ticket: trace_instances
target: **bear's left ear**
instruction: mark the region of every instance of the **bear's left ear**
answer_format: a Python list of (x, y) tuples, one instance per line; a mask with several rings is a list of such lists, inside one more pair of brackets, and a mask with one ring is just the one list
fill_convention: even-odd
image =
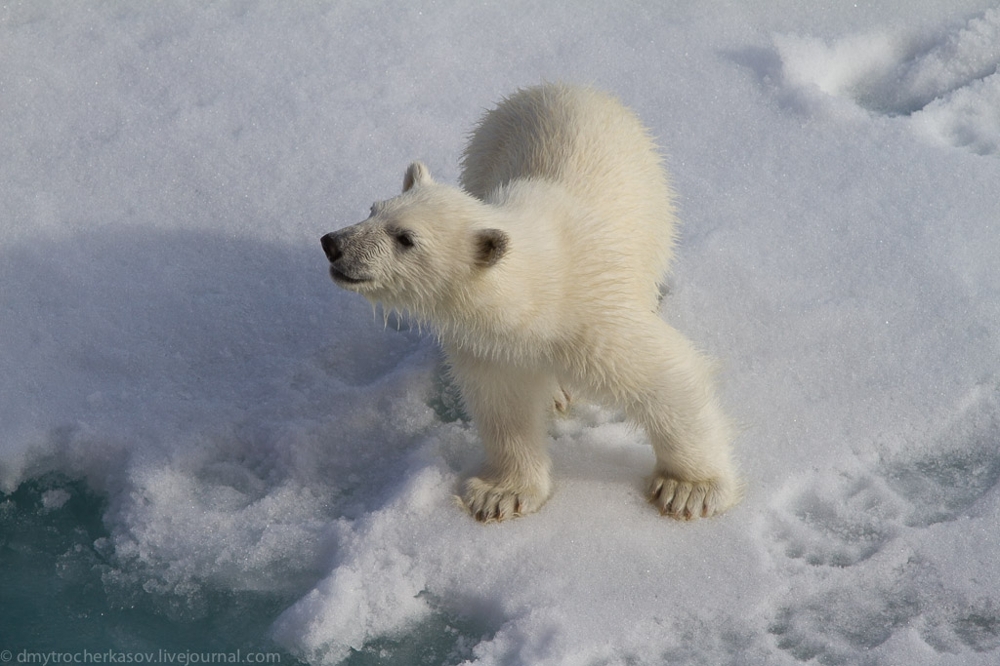
[(408, 192), (414, 185), (421, 185), (433, 182), (431, 178), (429, 170), (423, 163), (417, 161), (410, 164), (405, 173), (402, 192)]
[(495, 265), (507, 251), (510, 237), (503, 231), (495, 229), (478, 230), (475, 235), (475, 261), (477, 266), (484, 268)]

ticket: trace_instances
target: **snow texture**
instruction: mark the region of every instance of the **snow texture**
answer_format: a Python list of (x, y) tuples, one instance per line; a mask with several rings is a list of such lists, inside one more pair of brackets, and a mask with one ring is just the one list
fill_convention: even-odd
[[(330, 664), (430, 632), (453, 636), (455, 661), (479, 664), (995, 664), (1000, 657), (1000, 160), (1000, 9), (994, 2), (760, 3), (404, 3), (69, 3), (28, 1), (0, 6), (0, 396), (0, 488), (5, 492), (52, 470), (82, 480), (107, 498), (107, 539), (93, 545), (115, 565), (105, 581), (194, 607), (205, 590), (275, 590), (296, 600), (276, 616), (270, 633), (277, 643), (311, 664)], [(748, 485), (745, 502), (721, 518), (689, 524), (662, 519), (642, 497), (642, 478), (653, 462), (648, 443), (614, 414), (583, 404), (552, 426), (556, 494), (538, 515), (497, 526), (478, 525), (452, 504), (457, 483), (480, 459), (476, 432), (463, 416), (428, 333), (382, 316), (329, 282), (319, 236), (364, 218), (369, 204), (398, 190), (405, 164), (422, 158), (440, 180), (454, 181), (465, 135), (484, 108), (517, 88), (544, 80), (594, 83), (632, 106), (659, 138), (680, 197), (681, 240), (663, 316), (720, 360), (724, 400), (743, 425), (737, 451)], [(45, 493), (44, 511), (60, 511), (70, 496), (59, 488)]]

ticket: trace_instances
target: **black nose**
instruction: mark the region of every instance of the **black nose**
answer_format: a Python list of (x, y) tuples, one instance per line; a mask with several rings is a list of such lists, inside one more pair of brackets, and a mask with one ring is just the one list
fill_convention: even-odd
[(333, 263), (342, 256), (342, 254), (337, 237), (334, 233), (324, 235), (321, 239), (321, 243), (324, 251), (329, 261)]

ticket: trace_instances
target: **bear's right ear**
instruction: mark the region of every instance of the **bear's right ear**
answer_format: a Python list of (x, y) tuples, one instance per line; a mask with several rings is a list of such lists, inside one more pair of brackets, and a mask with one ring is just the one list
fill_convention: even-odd
[(404, 193), (408, 191), (415, 185), (421, 185), (433, 182), (428, 169), (423, 163), (416, 161), (409, 165), (404, 175), (403, 188)]
[(510, 237), (503, 231), (496, 229), (486, 229), (476, 232), (475, 240), (475, 261), (477, 266), (484, 268), (495, 265), (507, 251)]

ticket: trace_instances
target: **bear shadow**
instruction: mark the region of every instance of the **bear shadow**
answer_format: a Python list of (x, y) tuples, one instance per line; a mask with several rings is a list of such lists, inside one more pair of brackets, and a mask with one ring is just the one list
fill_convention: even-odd
[(117, 420), (128, 438), (128, 429), (163, 422), (166, 435), (183, 435), (185, 409), (233, 414), (265, 404), (299, 366), (323, 366), (325, 355), (352, 360), (350, 367), (319, 368), (347, 386), (363, 384), (380, 375), (417, 344), (416, 333), (405, 333), (402, 353), (398, 335), (373, 324), (372, 309), (361, 297), (340, 290), (329, 280), (326, 261), (319, 244), (286, 245), (211, 231), (109, 225), (59, 238), (36, 237), (0, 248), (0, 303), (2, 309), (0, 361), (7, 370), (0, 386), (6, 397), (0, 404), (0, 419), (14, 437), (26, 439), (39, 432), (65, 430), (68, 424), (91, 423), (97, 431)]

